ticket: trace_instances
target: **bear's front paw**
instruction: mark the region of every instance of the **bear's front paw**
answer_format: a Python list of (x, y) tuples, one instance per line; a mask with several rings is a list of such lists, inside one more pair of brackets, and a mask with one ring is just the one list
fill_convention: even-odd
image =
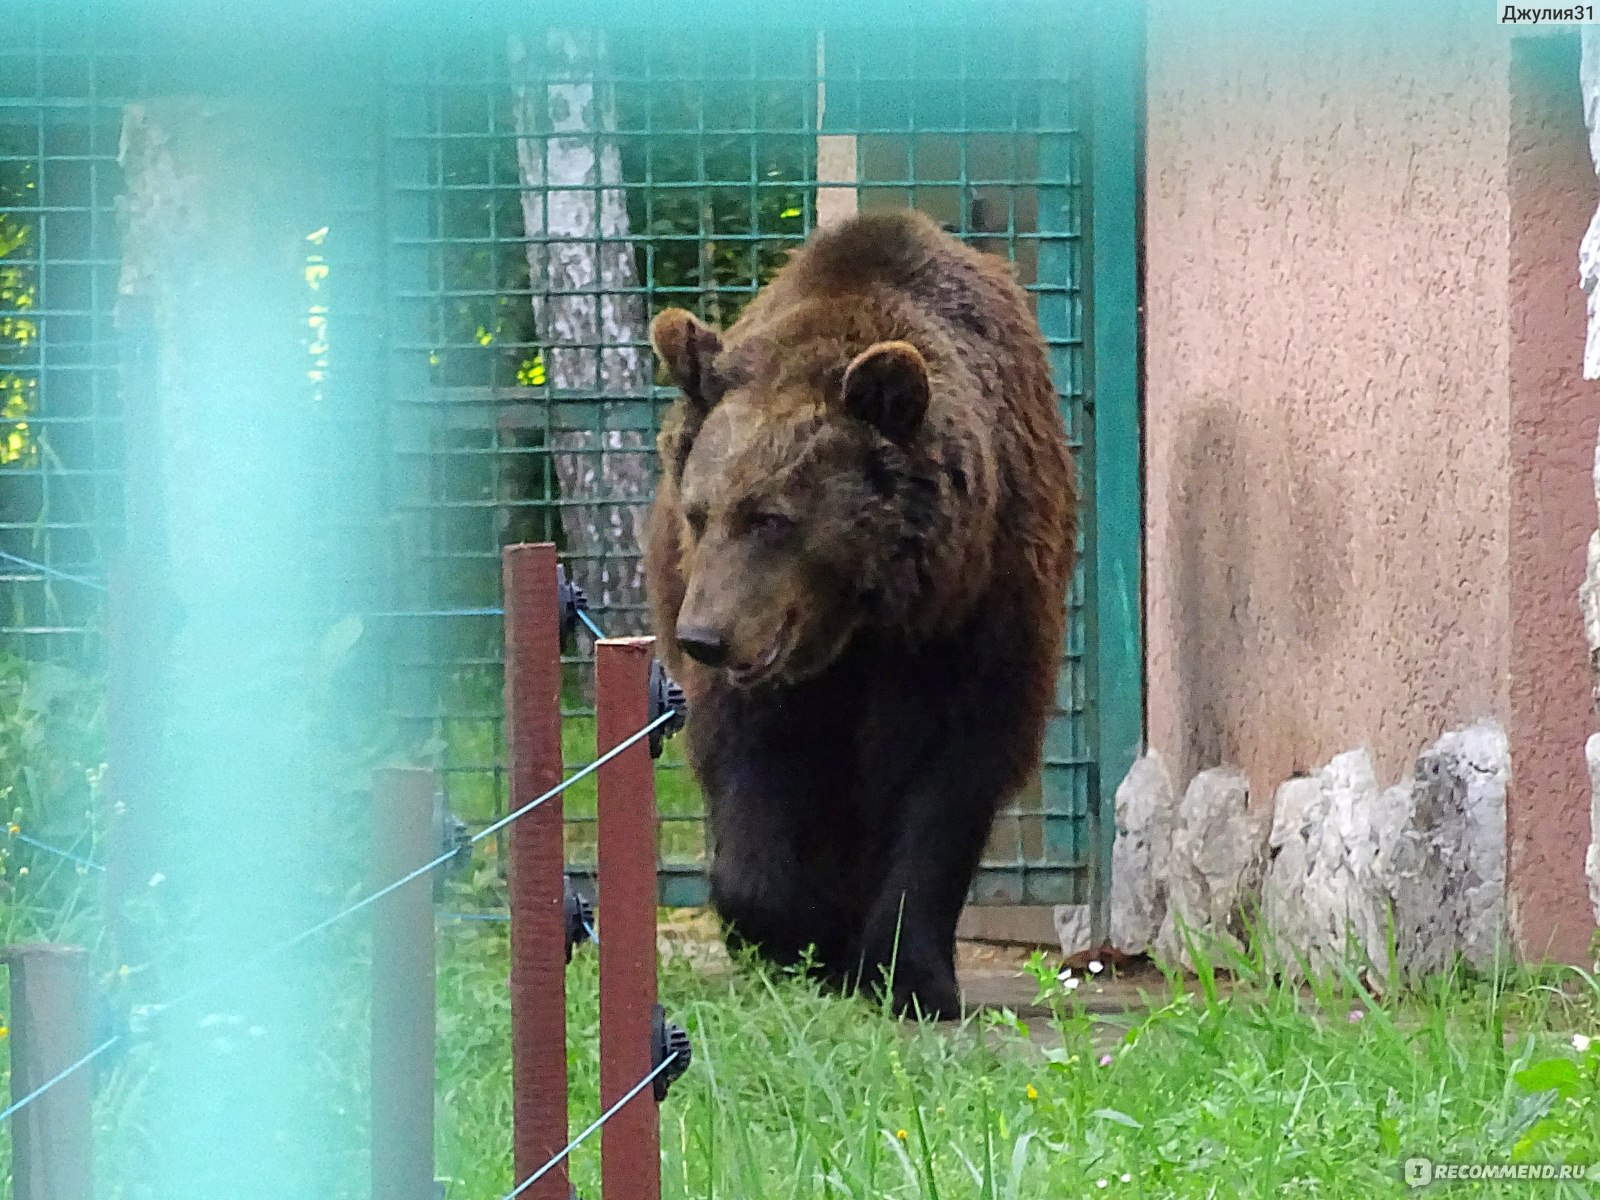
[(901, 952), (896, 958), (892, 976), (886, 957), (868, 956), (863, 961), (861, 983), (870, 994), (882, 998), (887, 983), (892, 1012), (899, 1017), (920, 1017), (937, 1021), (958, 1019), (961, 1015), (961, 1000), (956, 978), (952, 968), (939, 961)]
[(897, 1016), (941, 1021), (958, 1020), (962, 1014), (961, 997), (954, 977), (934, 978), (930, 977), (903, 984), (898, 978), (892, 993), (892, 1007)]
[(850, 925), (842, 914), (817, 902), (816, 890), (808, 898), (797, 888), (774, 888), (770, 872), (763, 881), (767, 886), (753, 886), (751, 880), (732, 872), (713, 872), (711, 901), (721, 923), (724, 940), (731, 954), (751, 953), (782, 969), (809, 963), (811, 975), (826, 981), (843, 979), (849, 965)]

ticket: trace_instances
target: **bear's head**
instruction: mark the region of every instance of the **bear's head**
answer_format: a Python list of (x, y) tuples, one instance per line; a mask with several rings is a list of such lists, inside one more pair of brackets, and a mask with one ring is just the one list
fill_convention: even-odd
[(660, 438), (664, 474), (681, 516), (679, 567), (685, 589), (673, 636), (684, 654), (743, 689), (799, 683), (820, 673), (920, 566), (920, 549), (938, 521), (929, 519), (927, 472), (920, 468), (931, 387), (928, 361), (909, 342), (841, 338), (839, 314), (815, 313), (777, 329), (761, 326), (724, 336), (683, 310), (667, 310), (651, 324), (651, 344), (683, 396)]

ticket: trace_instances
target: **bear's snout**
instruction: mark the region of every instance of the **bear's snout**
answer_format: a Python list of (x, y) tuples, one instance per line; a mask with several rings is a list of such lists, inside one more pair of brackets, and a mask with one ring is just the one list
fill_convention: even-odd
[(728, 655), (728, 644), (725, 638), (704, 627), (680, 627), (676, 629), (675, 637), (683, 652), (692, 659), (708, 667), (719, 668), (726, 663)]

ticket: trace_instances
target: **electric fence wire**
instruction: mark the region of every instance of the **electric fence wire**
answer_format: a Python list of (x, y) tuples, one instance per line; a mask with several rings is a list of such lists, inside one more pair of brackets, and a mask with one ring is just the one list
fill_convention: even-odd
[(0, 550), (0, 560), (10, 563), (24, 570), (43, 576), (77, 584), (92, 590), (104, 592), (108, 589), (103, 582), (74, 574), (19, 556)]
[(89, 870), (104, 872), (106, 868), (97, 862), (47, 843), (20, 832), (16, 832), (11, 835), (16, 841), (55, 856)]
[[(352, 915), (369, 907), (406, 885), (452, 860), (458, 851), (452, 848), (365, 897), (295, 935), (251, 957), (243, 963), (157, 1007), (155, 1012), (163, 1012), (188, 1003), (241, 975), (252, 971)], [(509, 813), (472, 836), (471, 844), (479, 843), (541, 806), (631, 747), (675, 715), (669, 710), (548, 791)]]
[[(504, 616), (504, 609), (497, 607), (480, 607), (474, 608), (399, 610), (385, 610), (368, 612), (361, 615), (369, 619), (432, 619), (458, 617), (479, 617)], [(596, 640), (603, 640), (607, 637), (603, 630), (584, 609), (576, 609), (577, 618)]]
[[(33, 574), (76, 584), (100, 592), (109, 590), (104, 582), (58, 569), (49, 565), (0, 550), (0, 560)], [(453, 608), (452, 609), (375, 611), (364, 614), (368, 619), (419, 619), (453, 617), (504, 616), (504, 609), (499, 607)], [(581, 608), (576, 610), (577, 617), (596, 640), (603, 640), (606, 634), (587, 612)]]
[[(319, 922), (250, 958), (243, 963), (163, 1003), (143, 1007), (141, 1011), (144, 1016), (158, 1015), (187, 1004), (291, 950), (334, 925), (368, 907), (452, 859), (457, 851), (452, 849)], [(472, 844), (482, 841), (550, 800), (636, 744), (674, 716), (669, 710), (551, 789), (508, 814), (472, 837)], [(0, 1125), (120, 1043), (122, 1035), (113, 1035), (83, 1057), (0, 1112)]]
[(572, 1152), (658, 1077), (678, 1058), (678, 1051), (673, 1051), (669, 1055), (628, 1092), (566, 1146), (501, 1200), (514, 1200), (568, 1157)]
[(113, 1048), (120, 1040), (120, 1035), (112, 1035), (74, 1063), (63, 1069), (54, 1076), (25, 1095), (0, 1112), (0, 1124), (38, 1099)]

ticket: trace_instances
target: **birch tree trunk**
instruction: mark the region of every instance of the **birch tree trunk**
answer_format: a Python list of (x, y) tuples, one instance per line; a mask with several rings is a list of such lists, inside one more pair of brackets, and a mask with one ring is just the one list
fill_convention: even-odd
[(532, 307), (550, 388), (601, 399), (605, 431), (553, 431), (550, 447), (562, 493), (562, 519), (575, 574), (596, 607), (622, 606), (607, 634), (639, 633), (645, 622), (641, 546), (652, 484), (645, 433), (613, 429), (621, 407), (615, 401), (645, 396), (651, 383), (646, 313), (631, 245), (621, 240), (630, 232), (619, 150), (614, 139), (615, 98), (603, 80), (606, 47), (599, 33), (549, 31), (535, 48), (516, 35), (508, 41)]

